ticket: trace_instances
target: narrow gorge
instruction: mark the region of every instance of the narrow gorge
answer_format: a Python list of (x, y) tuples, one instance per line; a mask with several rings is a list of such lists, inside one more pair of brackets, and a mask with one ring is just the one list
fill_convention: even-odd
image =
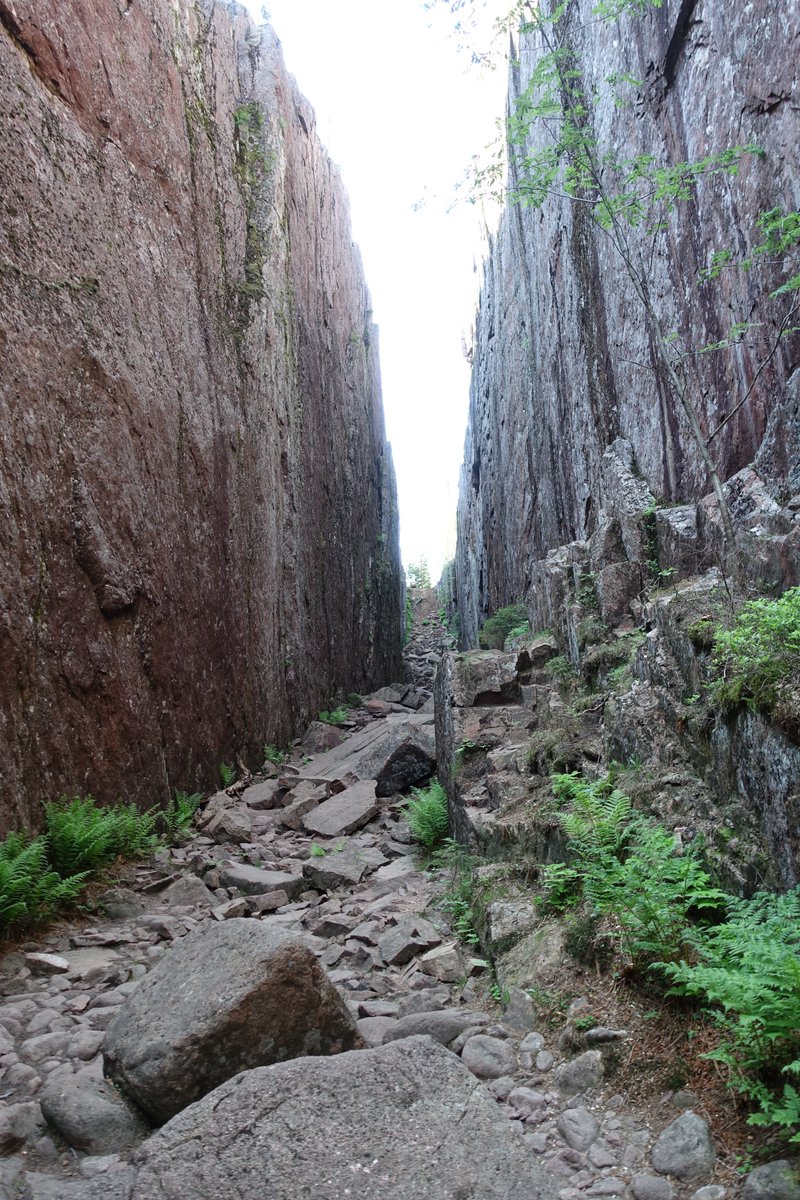
[[(286, 69), (278, 33), (229, 0), (0, 0), (0, 833), (0, 1200), (417, 1200), (800, 1200), (800, 321), (797, 2), (586, 0), (500, 12), (510, 46), (505, 148), (493, 168), (478, 167), (473, 200), (501, 199), (497, 228), (488, 232), (471, 346), (471, 384), (453, 556), (436, 584), (401, 563), (397, 483), (384, 423), (377, 329), (340, 175), (317, 136), (315, 113)], [(457, 27), (485, 5), (446, 1)]]

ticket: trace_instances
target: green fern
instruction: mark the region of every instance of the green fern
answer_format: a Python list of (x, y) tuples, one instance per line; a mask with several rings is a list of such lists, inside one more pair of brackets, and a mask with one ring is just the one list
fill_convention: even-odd
[(440, 782), (434, 779), (426, 789), (412, 789), (414, 794), (407, 804), (405, 813), (412, 836), (429, 850), (443, 839), (448, 831), (448, 812), (446, 795)]
[(693, 961), (665, 964), (662, 968), (673, 984), (673, 992), (698, 997), (713, 1007), (725, 1036), (720, 1046), (707, 1056), (728, 1066), (733, 1086), (758, 1104), (761, 1110), (748, 1118), (753, 1125), (778, 1125), (791, 1134), (790, 1141), (800, 1143), (800, 1103), (794, 1083), (780, 1079), (780, 1075), (800, 1076), (800, 888), (784, 895), (761, 893), (747, 900), (729, 898), (727, 922), (695, 934), (692, 939)]
[(108, 863), (120, 854), (128, 857), (147, 853), (155, 847), (157, 840), (154, 831), (158, 815), (155, 809), (142, 814), (134, 805), (117, 805), (112, 808), (100, 808), (91, 796), (83, 798), (76, 797), (70, 800), (65, 797), (45, 806), (46, 839), (48, 855), (53, 867), (63, 879), (78, 871), (92, 871)]
[(82, 872), (63, 879), (53, 870), (47, 859), (47, 842), (42, 836), (29, 842), (23, 834), (11, 833), (0, 846), (0, 927), (5, 928), (9, 926), (45, 916), (60, 905), (72, 901), (79, 895), (88, 873)]
[(671, 833), (662, 826), (633, 815), (630, 799), (614, 786), (612, 776), (592, 782), (572, 773), (552, 776), (553, 792), (560, 803), (571, 802), (571, 810), (558, 817), (567, 836), (569, 863), (549, 866), (542, 874), (548, 903), (561, 910), (581, 896), (592, 914), (609, 914), (616, 920), (617, 936), (636, 967), (644, 967), (657, 960), (674, 961), (685, 952), (687, 931), (695, 912), (720, 907), (726, 895), (714, 886), (700, 859), (700, 846), (689, 846), (679, 856)]
[(191, 826), (195, 814), (203, 798), (202, 793), (189, 794), (176, 789), (165, 807), (158, 815), (158, 821), (163, 831), (164, 840), (170, 845), (175, 844), (187, 833)]

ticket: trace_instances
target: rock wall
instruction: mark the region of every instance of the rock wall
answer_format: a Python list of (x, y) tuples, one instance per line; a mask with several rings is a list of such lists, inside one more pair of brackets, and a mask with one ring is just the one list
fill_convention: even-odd
[[(674, 506), (709, 492), (709, 481), (679, 405), (662, 381), (637, 297), (613, 247), (588, 221), (581, 205), (551, 197), (541, 210), (509, 205), (490, 244), (476, 326), (469, 421), (460, 491), (456, 580), (464, 646), (475, 645), (481, 620), (499, 607), (530, 594), (533, 563), (559, 545), (590, 537), (603, 501), (602, 459), (605, 449), (621, 436), (632, 445), (636, 469), (658, 500)], [(693, 390), (707, 434), (753, 386), (747, 401), (714, 440), (714, 454), (723, 480), (756, 459), (759, 473), (782, 505), (800, 490), (798, 338), (786, 339), (759, 378), (755, 375), (787, 303), (764, 301), (775, 277), (768, 269), (730, 272), (702, 285), (696, 279), (715, 249), (729, 249), (739, 259), (759, 240), (755, 217), (772, 206), (800, 207), (800, 181), (796, 169), (797, 60), (800, 47), (800, 10), (796, 2), (778, 5), (762, 0), (746, 6), (702, 0), (666, 0), (662, 7), (605, 21), (591, 20), (592, 0), (573, 0), (562, 26), (587, 90), (600, 89), (593, 128), (602, 149), (626, 155), (651, 154), (660, 165), (695, 159), (753, 142), (765, 155), (744, 157), (738, 176), (707, 181), (672, 217), (648, 277), (664, 331), (674, 330), (688, 349), (720, 341), (734, 321), (764, 321), (736, 349), (692, 357)], [(537, 36), (522, 35), (510, 77), (509, 111), (525, 90), (538, 53)], [(606, 78), (624, 72), (640, 81), (626, 106), (615, 108)], [(512, 164), (509, 187), (518, 189), (521, 176)]]
[(0, 360), (0, 655), (0, 819), (4, 827), (36, 822), (42, 800), (89, 790), (102, 800), (163, 801), (169, 790), (210, 784), (221, 760), (256, 760), (265, 741), (280, 743), (340, 689), (364, 690), (400, 676), (401, 589), (393, 467), (384, 434), (374, 325), (340, 179), (316, 138), (313, 113), (286, 73), (273, 32), (253, 27), (241, 7), (212, 0), (64, 0), (57, 5), (0, 0)]

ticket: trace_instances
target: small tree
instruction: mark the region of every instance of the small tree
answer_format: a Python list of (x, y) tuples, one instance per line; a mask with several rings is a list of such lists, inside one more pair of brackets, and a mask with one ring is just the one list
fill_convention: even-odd
[(423, 554), (416, 563), (409, 564), (407, 571), (407, 582), (409, 587), (416, 588), (424, 588), (429, 589), (431, 586), (430, 574), (426, 558)]

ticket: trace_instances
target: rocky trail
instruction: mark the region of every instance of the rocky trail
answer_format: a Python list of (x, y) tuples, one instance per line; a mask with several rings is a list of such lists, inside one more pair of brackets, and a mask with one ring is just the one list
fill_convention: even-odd
[[(93, 923), (55, 931), (11, 951), (0, 962), (0, 1193), (7, 1200), (96, 1200), (100, 1197), (217, 1200), (418, 1196), (421, 1188), (435, 1198), (631, 1197), (635, 1200), (720, 1200), (731, 1193), (729, 1173), (715, 1172), (715, 1148), (705, 1120), (673, 1099), (658, 1122), (627, 1104), (614, 1066), (629, 1036), (624, 1029), (582, 1028), (580, 992), (558, 1029), (539, 1024), (521, 993), (501, 1013), (480, 958), (458, 942), (438, 901), (443, 878), (425, 869), (404, 817), (407, 789), (430, 778), (435, 762), (432, 684), (435, 664), (449, 644), (432, 592), (415, 596), (413, 633), (406, 648), (408, 682), (370, 696), (342, 730), (316, 722), (289, 760), (208, 799), (187, 842), (128, 870), (99, 897)], [(793, 1195), (773, 1165), (752, 1171), (741, 1193), (747, 1200)]]

